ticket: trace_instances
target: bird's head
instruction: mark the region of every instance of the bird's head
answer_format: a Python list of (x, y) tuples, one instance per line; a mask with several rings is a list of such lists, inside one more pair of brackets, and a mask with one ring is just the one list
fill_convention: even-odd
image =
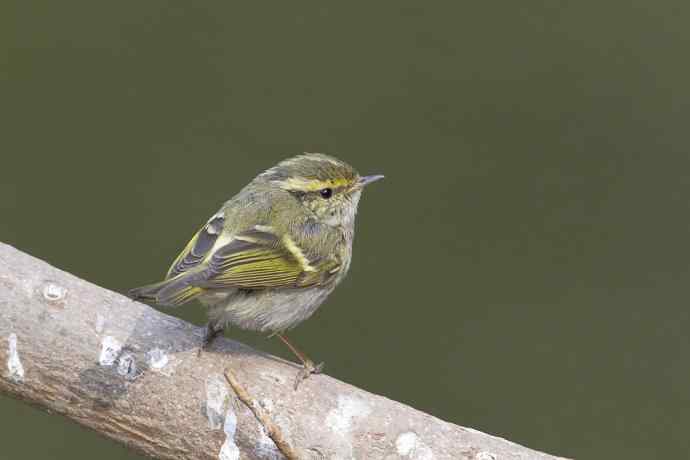
[(303, 204), (308, 210), (312, 212), (318, 221), (332, 226), (347, 225), (353, 225), (358, 203), (363, 189), (366, 185), (382, 178), (382, 175), (360, 176), (354, 168), (342, 161), (327, 155), (315, 153), (307, 153), (283, 161), (274, 167), (263, 173), (260, 177), (275, 186), (287, 191)]

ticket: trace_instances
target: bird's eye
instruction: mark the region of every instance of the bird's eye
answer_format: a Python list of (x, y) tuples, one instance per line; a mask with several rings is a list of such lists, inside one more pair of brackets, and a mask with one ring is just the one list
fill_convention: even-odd
[(331, 197), (333, 193), (333, 190), (330, 188), (325, 188), (320, 190), (320, 194), (322, 198), (327, 199)]

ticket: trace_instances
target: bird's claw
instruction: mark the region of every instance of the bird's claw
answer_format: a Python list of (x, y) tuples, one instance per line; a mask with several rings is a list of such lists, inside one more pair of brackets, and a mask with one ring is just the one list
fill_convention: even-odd
[(206, 328), (202, 342), (197, 352), (197, 357), (201, 357), (204, 351), (208, 350), (215, 339), (219, 336), (223, 334), (224, 328), (209, 322), (206, 326)]
[(296, 392), (300, 384), (300, 383), (308, 378), (313, 374), (320, 374), (324, 367), (324, 363), (322, 362), (316, 365), (311, 361), (304, 362), (302, 369), (298, 373), (295, 380), (294, 389)]

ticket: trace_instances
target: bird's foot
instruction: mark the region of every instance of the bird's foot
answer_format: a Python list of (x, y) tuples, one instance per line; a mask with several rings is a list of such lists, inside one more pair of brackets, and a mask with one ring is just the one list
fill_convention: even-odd
[(324, 367), (324, 363), (322, 362), (316, 365), (310, 360), (304, 362), (302, 369), (298, 373), (295, 380), (294, 389), (296, 392), (300, 384), (300, 383), (308, 378), (313, 374), (320, 374)]
[(197, 352), (197, 356), (200, 357), (204, 351), (207, 351), (210, 347), (213, 341), (219, 336), (223, 334), (224, 330), (223, 326), (216, 325), (209, 321), (206, 326), (205, 334), (203, 338), (202, 343)]

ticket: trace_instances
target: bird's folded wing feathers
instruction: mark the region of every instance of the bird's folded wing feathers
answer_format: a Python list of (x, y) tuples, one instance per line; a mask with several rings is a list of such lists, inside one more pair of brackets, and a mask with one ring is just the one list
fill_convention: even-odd
[(214, 289), (232, 287), (251, 289), (268, 288), (304, 287), (327, 283), (339, 269), (340, 264), (332, 259), (308, 258), (293, 240), (287, 235), (279, 237), (269, 227), (257, 226), (252, 230), (236, 235), (234, 239), (226, 245), (217, 249), (206, 261), (205, 278), (198, 286), (207, 289)]
[(197, 266), (204, 260), (216, 241), (223, 228), (225, 218), (221, 211), (210, 218), (208, 222), (196, 233), (172, 264), (166, 275), (166, 279), (172, 278)]
[(220, 213), (212, 217), (190, 241), (173, 263), (164, 281), (131, 290), (130, 294), (133, 298), (171, 306), (180, 305), (208, 291), (231, 289), (300, 288), (329, 284), (341, 268), (341, 262), (332, 257), (315, 257), (304, 252), (294, 240), (287, 235), (279, 236), (271, 227), (258, 225), (249, 230), (236, 235), (226, 243), (216, 248), (219, 236), (223, 230), (224, 216)]

